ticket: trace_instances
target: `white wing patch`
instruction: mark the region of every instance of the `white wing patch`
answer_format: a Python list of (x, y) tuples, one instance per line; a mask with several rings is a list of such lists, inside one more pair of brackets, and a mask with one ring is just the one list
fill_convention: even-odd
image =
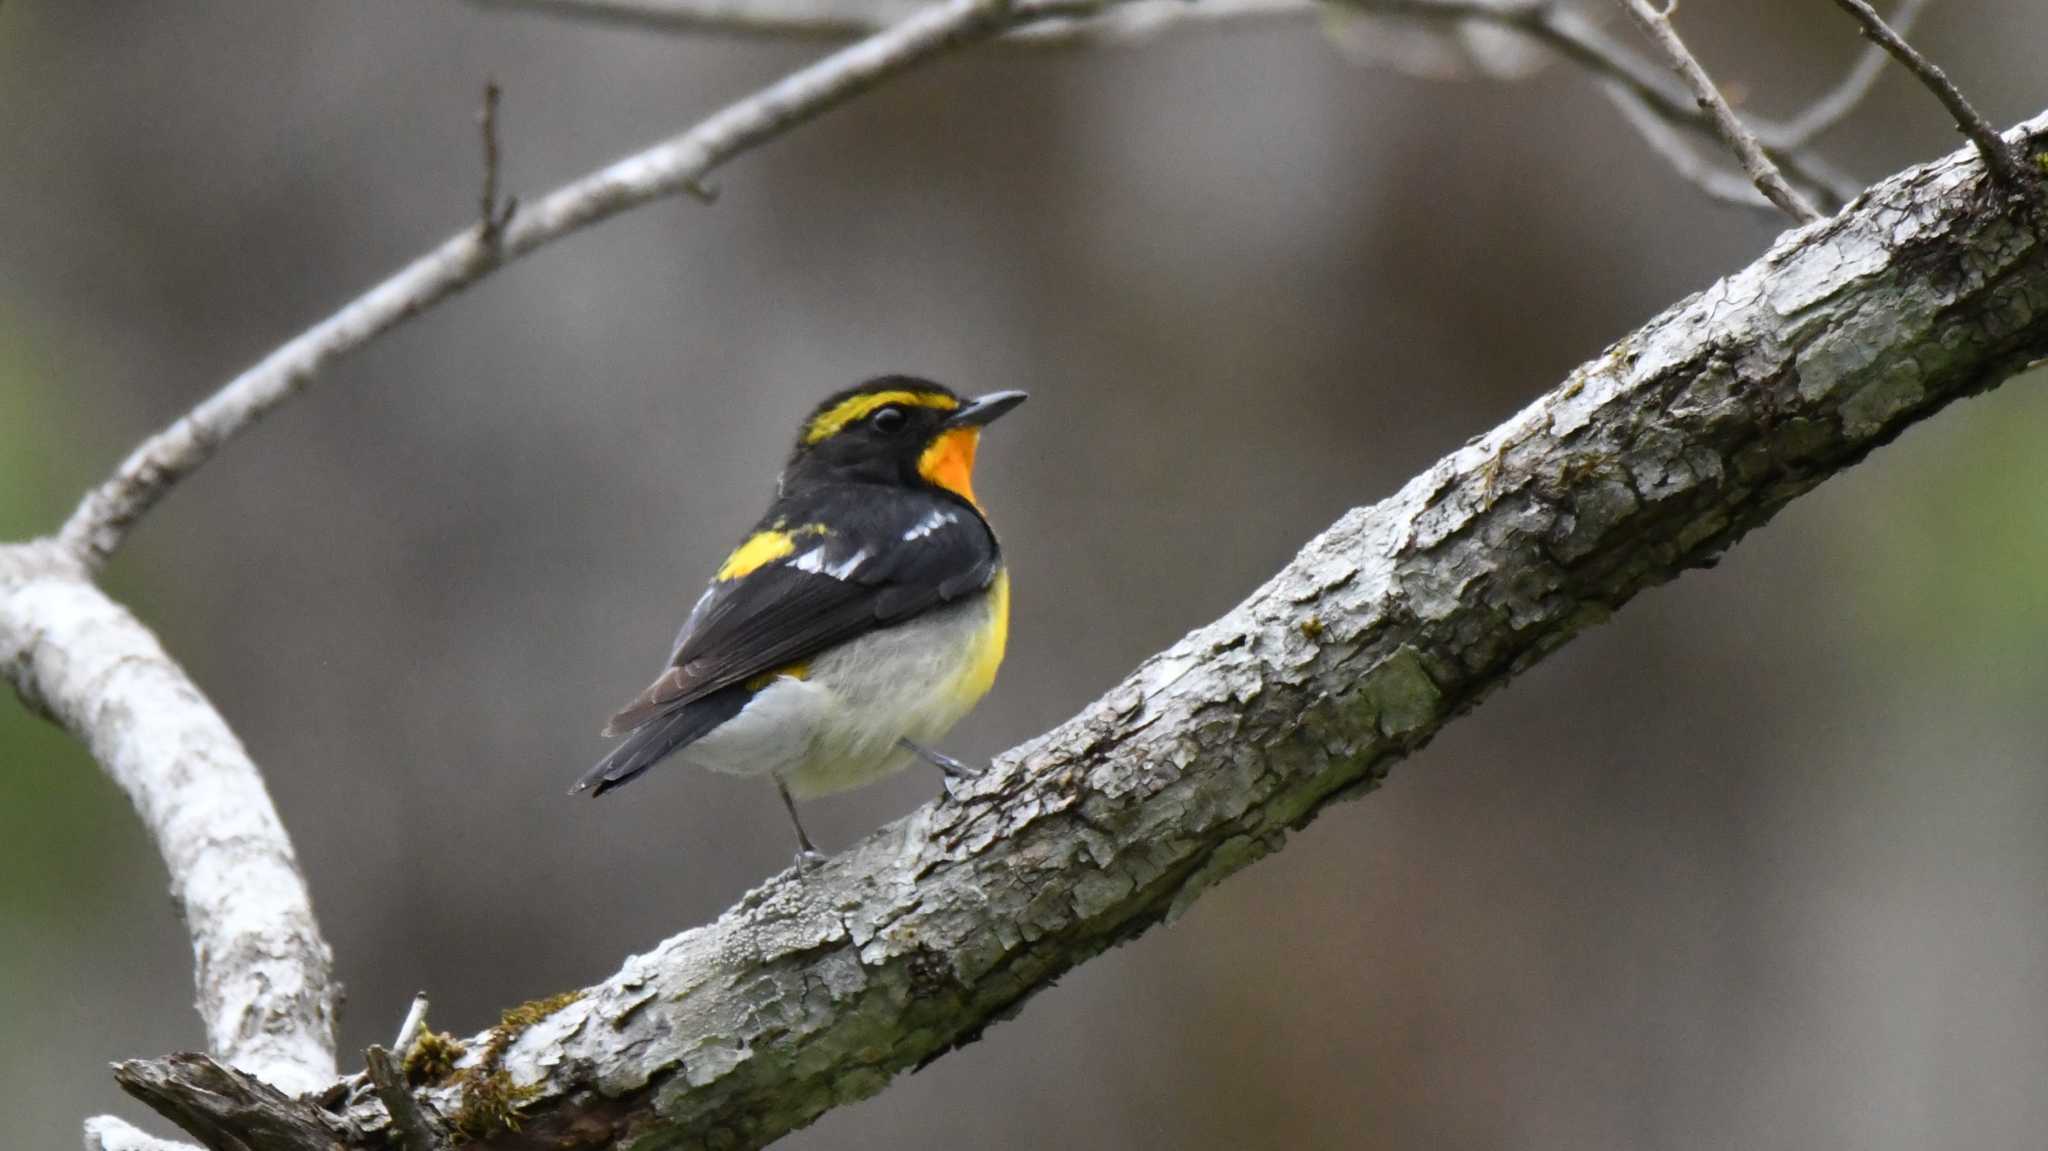
[(790, 566), (798, 570), (844, 580), (851, 576), (871, 555), (864, 546), (846, 559), (836, 564), (828, 563), (826, 548), (820, 545), (790, 561)]
[(900, 538), (905, 542), (911, 542), (925, 537), (948, 525), (958, 522), (958, 514), (952, 510), (935, 509), (926, 514), (918, 523), (904, 533)]

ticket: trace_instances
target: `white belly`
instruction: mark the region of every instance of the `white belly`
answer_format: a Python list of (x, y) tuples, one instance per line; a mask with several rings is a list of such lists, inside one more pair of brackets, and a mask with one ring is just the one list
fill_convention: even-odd
[(1007, 638), (1007, 576), (999, 575), (995, 586), (983, 596), (859, 638), (812, 659), (806, 678), (781, 677), (759, 691), (739, 714), (678, 753), (684, 762), (710, 770), (743, 775), (777, 774), (797, 797), (818, 796), (861, 786), (904, 768), (915, 758), (899, 745), (905, 739), (930, 747), (942, 739), (987, 691)]

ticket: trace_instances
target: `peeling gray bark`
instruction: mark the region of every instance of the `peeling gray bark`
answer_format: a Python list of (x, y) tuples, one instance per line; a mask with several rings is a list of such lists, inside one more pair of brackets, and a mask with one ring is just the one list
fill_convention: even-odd
[[(1996, 385), (2048, 352), (2048, 269), (2037, 218), (2015, 218), (1989, 193), (1975, 153), (1964, 151), (1883, 182), (1835, 218), (1784, 235), (1760, 261), (1655, 317), (1509, 421), (1441, 461), (1389, 499), (1344, 515), (1239, 607), (1149, 660), (1082, 714), (810, 874), (777, 876), (712, 923), (666, 940), (600, 985), (471, 1040), (461, 1071), (418, 1092), (423, 1111), (455, 1126), (494, 1098), (517, 1105), (518, 1123), (472, 1134), (487, 1148), (755, 1148), (970, 1040), (1077, 963), (1182, 911), (1212, 884), (1271, 851), (1333, 800), (1362, 794), (1454, 717), (1641, 591), (1713, 559), (1788, 502), (1954, 400)], [(324, 1102), (287, 1098), (198, 1055), (122, 1064), (122, 1084), (214, 1148), (380, 1148), (385, 1111), (361, 1079), (338, 1084)], [(2032, 162), (2048, 124), (2046, 115), (2024, 126), (2023, 154)]]
[(78, 558), (53, 543), (0, 546), (0, 677), (12, 682), (23, 699), (78, 736), (131, 800), (164, 858), (174, 899), (193, 942), (197, 1010), (205, 1023), (209, 1048), (229, 1062), (290, 1090), (317, 1090), (336, 1075), (331, 952), (318, 930), (305, 880), (260, 774), (232, 730), (142, 623), (89, 581)]

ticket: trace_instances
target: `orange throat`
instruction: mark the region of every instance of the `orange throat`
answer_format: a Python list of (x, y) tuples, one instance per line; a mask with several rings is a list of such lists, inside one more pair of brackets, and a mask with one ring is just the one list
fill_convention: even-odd
[(980, 506), (972, 490), (972, 473), (981, 429), (973, 427), (947, 429), (931, 441), (918, 460), (918, 472), (926, 481), (962, 497), (979, 510)]

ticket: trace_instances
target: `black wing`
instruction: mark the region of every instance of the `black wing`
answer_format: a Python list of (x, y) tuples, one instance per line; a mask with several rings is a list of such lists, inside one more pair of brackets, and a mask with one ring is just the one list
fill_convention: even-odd
[(669, 668), (649, 688), (612, 718), (607, 734), (627, 734), (722, 690), (789, 666), (871, 630), (896, 624), (988, 587), (1000, 562), (994, 533), (970, 506), (942, 495), (865, 485), (840, 487), (816, 497), (789, 501), (773, 510), (763, 530), (785, 532), (792, 540), (786, 554), (712, 585), (679, 636)]

